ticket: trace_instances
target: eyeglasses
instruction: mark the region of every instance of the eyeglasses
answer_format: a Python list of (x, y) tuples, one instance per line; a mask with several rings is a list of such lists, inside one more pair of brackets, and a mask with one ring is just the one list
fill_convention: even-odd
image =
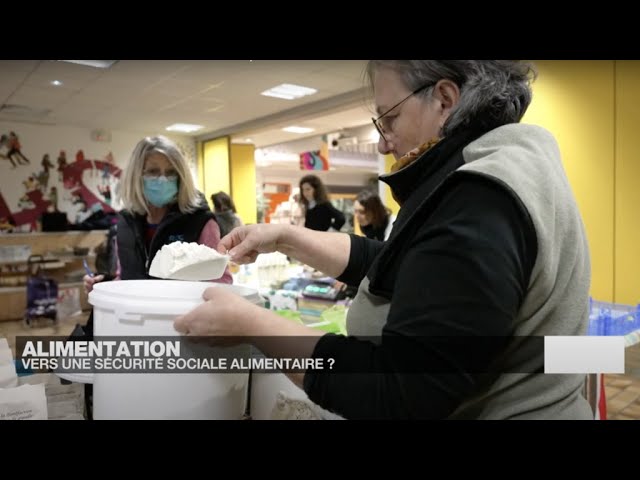
[(376, 118), (372, 118), (372, 121), (376, 129), (384, 141), (387, 142), (384, 132), (391, 132), (392, 123), (397, 116), (391, 117), (386, 117), (389, 113), (401, 105), (414, 95), (428, 88), (432, 87), (435, 83), (431, 82), (420, 87), (412, 92), (406, 97), (402, 100)]

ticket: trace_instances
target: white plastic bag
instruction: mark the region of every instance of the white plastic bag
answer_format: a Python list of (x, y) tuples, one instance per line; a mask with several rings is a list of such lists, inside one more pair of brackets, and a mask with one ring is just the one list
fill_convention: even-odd
[(7, 339), (3, 337), (0, 337), (0, 366), (8, 364), (13, 362), (13, 357), (12, 352), (9, 346)]
[(69, 385), (61, 384), (59, 377), (51, 373), (22, 376), (18, 378), (19, 385), (36, 385), (40, 384), (44, 386), (46, 398), (48, 418), (50, 420), (84, 420), (84, 388), (83, 384), (73, 383)]
[(43, 384), (37, 385), (24, 385), (13, 388), (0, 389), (0, 420), (48, 420), (47, 405), (47, 401), (45, 393), (45, 388)]
[(0, 366), (0, 388), (9, 388), (18, 386), (18, 381), (15, 366), (12, 360), (11, 362)]
[(5, 388), (16, 387), (18, 384), (17, 375), (11, 349), (10, 349), (6, 338), (2, 337), (0, 340), (0, 388)]
[(271, 420), (321, 420), (322, 416), (317, 411), (314, 404), (308, 401), (290, 397), (284, 391), (279, 391), (276, 397), (276, 401), (271, 414)]

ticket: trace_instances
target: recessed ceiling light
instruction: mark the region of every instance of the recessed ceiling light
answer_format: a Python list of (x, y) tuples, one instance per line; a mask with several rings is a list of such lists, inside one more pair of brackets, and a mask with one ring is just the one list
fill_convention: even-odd
[(282, 129), (284, 131), (292, 133), (308, 133), (314, 131), (314, 129), (313, 128), (294, 126), (290, 126)]
[(290, 84), (282, 84), (267, 90), (261, 92), (261, 95), (291, 100), (299, 98), (317, 93), (317, 90), (312, 88)]
[(201, 129), (204, 128), (202, 125), (186, 124), (181, 123), (177, 123), (166, 127), (167, 132), (168, 131), (174, 131), (188, 133), (196, 131)]
[(248, 143), (252, 143), (250, 142), (254, 141), (250, 138), (245, 138), (244, 141)]
[(55, 86), (59, 86), (63, 85), (63, 82), (62, 82), (58, 80), (54, 80), (50, 82), (51, 84), (51, 85)]
[(109, 68), (118, 61), (116, 60), (58, 60), (61, 61), (71, 63), (98, 68)]

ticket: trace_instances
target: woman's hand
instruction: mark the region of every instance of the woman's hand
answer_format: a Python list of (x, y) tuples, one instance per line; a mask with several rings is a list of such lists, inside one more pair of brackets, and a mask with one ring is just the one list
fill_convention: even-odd
[(87, 294), (91, 292), (95, 283), (98, 283), (104, 280), (104, 275), (99, 275), (93, 276), (85, 275), (83, 278), (84, 287)]
[(251, 334), (251, 326), (263, 309), (224, 288), (210, 287), (204, 291), (203, 296), (205, 302), (186, 314), (174, 320), (174, 329), (183, 334), (191, 336), (206, 336), (219, 337), (211, 340), (218, 344), (233, 344), (242, 343), (240, 338)]
[(286, 225), (268, 224), (258, 224), (254, 225), (246, 226), (236, 228), (220, 240), (217, 249), (222, 254), (230, 254), (231, 260), (239, 264), (253, 263), (259, 253), (270, 253), (276, 251), (278, 247), (278, 243), (285, 231)]
[(253, 263), (259, 254), (277, 251), (325, 273), (330, 276), (337, 277), (343, 273), (348, 264), (351, 250), (351, 236), (345, 233), (321, 232), (301, 227), (282, 224), (258, 224), (237, 228), (221, 239), (217, 246), (217, 250), (222, 254), (229, 254), (232, 261), (238, 264)]

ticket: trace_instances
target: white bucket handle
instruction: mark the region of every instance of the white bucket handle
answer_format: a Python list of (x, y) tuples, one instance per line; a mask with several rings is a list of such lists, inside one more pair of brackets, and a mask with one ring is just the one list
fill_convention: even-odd
[(120, 322), (125, 323), (143, 324), (145, 320), (149, 318), (158, 319), (158, 317), (175, 317), (183, 314), (195, 308), (197, 305), (190, 303), (185, 304), (181, 303), (174, 303), (169, 305), (163, 306), (161, 313), (157, 312), (157, 306), (154, 307), (155, 313), (145, 312), (146, 308), (138, 308), (143, 311), (127, 311), (123, 308), (115, 308), (114, 313)]
[(117, 317), (119, 322), (123, 323), (134, 324), (144, 324), (145, 319), (153, 318), (154, 320), (163, 319), (162, 317), (167, 317), (167, 319), (171, 319), (175, 318), (177, 314), (173, 314), (169, 313), (165, 314), (146, 314), (131, 312), (116, 311), (115, 314)]

